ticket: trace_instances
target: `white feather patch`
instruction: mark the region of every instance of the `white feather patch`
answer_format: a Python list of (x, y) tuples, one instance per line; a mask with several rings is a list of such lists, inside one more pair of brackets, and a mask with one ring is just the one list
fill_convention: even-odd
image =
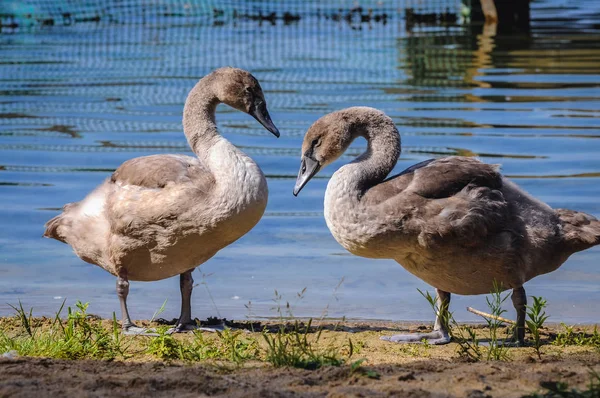
[(105, 196), (103, 190), (97, 190), (85, 198), (80, 209), (82, 215), (90, 217), (96, 217), (100, 215), (104, 209), (105, 203)]

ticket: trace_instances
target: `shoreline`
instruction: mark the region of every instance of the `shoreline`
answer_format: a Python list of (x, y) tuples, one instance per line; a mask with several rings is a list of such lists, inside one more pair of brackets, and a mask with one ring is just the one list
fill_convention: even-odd
[[(128, 355), (104, 359), (60, 359), (20, 356), (0, 359), (0, 397), (52, 396), (71, 394), (81, 396), (198, 396), (265, 397), (420, 396), (519, 397), (535, 393), (545, 393), (566, 383), (570, 389), (586, 390), (594, 379), (592, 373), (600, 374), (600, 339), (594, 326), (572, 327), (569, 339), (564, 326), (547, 324), (542, 330), (541, 357), (537, 356), (529, 332), (527, 347), (511, 347), (505, 360), (470, 359), (460, 354), (460, 344), (455, 342), (442, 346), (423, 344), (396, 344), (383, 341), (378, 337), (396, 332), (429, 331), (432, 323), (410, 322), (322, 321), (320, 326), (314, 320), (309, 331), (302, 320), (294, 319), (299, 324), (285, 323), (286, 332), (307, 338), (314, 352), (329, 352), (341, 359), (337, 366), (322, 364), (315, 369), (276, 366), (269, 357), (267, 339), (284, 336), (277, 333), (285, 325), (272, 321), (240, 321), (231, 323), (240, 328), (232, 332), (212, 333), (188, 333), (162, 337), (122, 336)], [(15, 338), (24, 338), (21, 321), (14, 317), (0, 318), (0, 331)], [(488, 340), (490, 329), (481, 324), (460, 324), (473, 329), (479, 341)], [(52, 326), (52, 319), (33, 318), (31, 327), (41, 334)], [(110, 320), (84, 317), (90, 325), (111, 331), (115, 324)], [(185, 360), (177, 359), (177, 350), (189, 348), (208, 355)], [(225, 343), (233, 338), (235, 349), (243, 360), (235, 360)], [(139, 321), (140, 325), (162, 329), (167, 327), (156, 322)], [(162, 350), (172, 344), (173, 351), (156, 351), (158, 341)], [(500, 335), (508, 334), (508, 328), (498, 329)], [(161, 359), (161, 355), (174, 354), (173, 358)], [(590, 340), (581, 340), (580, 336), (588, 336)]]

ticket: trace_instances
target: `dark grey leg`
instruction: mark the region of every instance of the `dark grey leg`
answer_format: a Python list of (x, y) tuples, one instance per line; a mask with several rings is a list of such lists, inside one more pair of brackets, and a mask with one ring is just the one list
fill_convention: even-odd
[(437, 297), (436, 299), (438, 312), (436, 315), (436, 319), (433, 331), (429, 333), (421, 333), (401, 334), (390, 336), (382, 336), (381, 339), (392, 342), (401, 343), (420, 343), (424, 339), (430, 344), (438, 345), (450, 343), (450, 338), (448, 330), (448, 309), (451, 296), (449, 293), (436, 288)]
[(192, 273), (194, 269), (193, 269), (180, 274), (181, 307), (181, 313), (177, 324), (173, 330), (173, 332), (184, 332), (196, 329), (197, 325), (192, 321), (191, 312), (191, 296), (193, 288), (193, 281)]
[(527, 301), (525, 289), (522, 287), (514, 288), (511, 297), (514, 306), (517, 314), (517, 317), (515, 331), (515, 335), (518, 345), (524, 345), (525, 330), (526, 308)]
[(135, 335), (140, 334), (146, 334), (147, 330), (144, 328), (137, 327), (131, 320), (128, 310), (126, 301), (129, 291), (129, 283), (126, 272), (121, 272), (117, 278), (116, 287), (117, 295), (119, 297), (122, 315), (122, 327), (124, 334), (131, 334)]
[(225, 325), (219, 325), (208, 327), (200, 327), (192, 320), (191, 313), (191, 296), (193, 288), (193, 281), (192, 272), (195, 270), (193, 269), (180, 274), (181, 304), (181, 313), (177, 325), (169, 330), (170, 333), (174, 333), (187, 332), (200, 329), (199, 330), (211, 332), (222, 331), (225, 329)]

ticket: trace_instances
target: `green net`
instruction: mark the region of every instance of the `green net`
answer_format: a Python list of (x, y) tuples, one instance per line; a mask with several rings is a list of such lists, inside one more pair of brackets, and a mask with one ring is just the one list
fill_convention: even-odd
[(203, 22), (213, 24), (221, 24), (234, 23), (239, 20), (252, 20), (265, 23), (292, 23), (303, 18), (315, 18), (352, 24), (364, 22), (383, 23), (390, 23), (416, 15), (416, 22), (437, 23), (454, 22), (465, 16), (468, 11), (470, 0), (396, 0), (388, 1), (364, 0), (360, 2), (339, 0), (329, 2), (293, 0), (282, 1), (204, 0), (152, 0), (148, 1), (134, 0), (23, 0), (3, 0), (0, 4), (0, 12), (3, 27), (15, 27), (61, 25), (70, 25), (87, 22), (100, 23), (138, 23), (142, 24), (155, 23), (194, 23)]

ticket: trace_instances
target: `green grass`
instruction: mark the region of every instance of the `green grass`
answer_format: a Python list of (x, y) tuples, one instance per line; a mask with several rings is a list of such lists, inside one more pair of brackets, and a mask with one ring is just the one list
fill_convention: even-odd
[[(319, 327), (315, 333), (310, 333), (312, 322), (312, 318), (304, 327), (299, 321), (295, 321), (291, 331), (286, 331), (286, 327), (282, 325), (276, 333), (271, 333), (263, 332), (263, 336), (267, 344), (266, 357), (266, 361), (277, 367), (282, 367), (287, 366), (308, 369), (317, 369), (323, 366), (341, 366), (353, 353), (353, 347), (352, 342), (349, 338), (347, 345), (339, 345), (333, 342), (322, 347), (319, 343), (322, 336), (323, 329)], [(342, 354), (347, 347), (346, 355)]]
[(32, 317), (32, 310), (26, 312), (20, 302), (18, 307), (14, 307), (19, 326), (16, 332), (10, 335), (4, 331), (0, 331), (0, 352), (16, 351), (19, 355), (28, 356), (39, 356), (66, 359), (81, 359), (85, 358), (98, 359), (114, 359), (118, 357), (125, 357), (127, 347), (122, 338), (119, 327), (114, 316), (111, 330), (104, 328), (99, 320), (90, 317), (87, 313), (88, 304), (84, 304), (78, 301), (74, 310), (70, 306), (67, 310), (67, 319), (63, 322), (60, 317), (64, 306), (64, 301), (49, 327), (44, 327)]
[(584, 346), (593, 347), (600, 350), (600, 334), (596, 326), (591, 334), (580, 332), (575, 332), (573, 326), (569, 326), (561, 322), (562, 327), (564, 328), (564, 332), (558, 333), (555, 337), (552, 343), (553, 345), (565, 347), (566, 346)]
[(191, 340), (185, 340), (176, 339), (173, 335), (168, 333), (168, 327), (158, 327), (156, 330), (158, 335), (149, 339), (146, 350), (147, 353), (157, 358), (164, 360), (201, 361), (214, 360), (224, 360), (229, 361), (235, 364), (240, 364), (246, 360), (255, 359), (259, 359), (259, 347), (257, 341), (253, 338), (248, 338), (244, 337), (242, 331), (235, 331), (228, 329), (216, 333), (217, 339), (207, 339), (205, 335), (207, 333), (199, 330), (194, 331)]
[[(159, 336), (124, 336), (114, 314), (108, 327), (98, 318), (88, 314), (88, 305), (78, 301), (74, 308), (67, 308), (66, 319), (61, 319), (65, 302), (51, 320), (34, 318), (31, 310), (25, 311), (21, 303), (14, 307), (16, 317), (6, 324), (12, 326), (0, 331), (0, 353), (15, 351), (19, 356), (32, 356), (65, 359), (125, 359), (137, 355), (148, 355), (164, 361), (178, 360), (192, 362), (217, 360), (239, 365), (247, 360), (263, 360), (277, 367), (286, 366), (315, 369), (325, 366), (341, 366), (352, 355), (353, 345), (349, 339), (347, 344), (323, 343), (323, 328), (313, 326), (310, 320), (306, 326), (297, 320), (290, 321), (293, 317), (289, 303), (279, 309), (281, 323), (273, 334), (263, 329), (262, 338), (266, 344), (261, 345), (256, 337), (246, 335), (244, 330), (226, 329), (215, 334), (198, 330), (185, 336), (176, 337), (168, 332), (169, 326), (157, 326), (156, 331)], [(288, 316), (284, 318), (284, 311)]]
[[(276, 367), (283, 367), (287, 366), (308, 369), (317, 369), (324, 366), (341, 366), (353, 355), (354, 347), (350, 338), (346, 344), (340, 344), (333, 342), (326, 344), (320, 344), (322, 337), (323, 329), (320, 325), (312, 332), (312, 317), (305, 325), (294, 318), (292, 311), (293, 306), (288, 302), (282, 305), (282, 297), (276, 289), (274, 301), (276, 305), (272, 308), (278, 315), (280, 325), (276, 333), (268, 333), (265, 329), (262, 334), (267, 346), (265, 360)], [(296, 300), (302, 300), (306, 291), (306, 287), (300, 292), (296, 294)], [(319, 323), (323, 321), (328, 312), (329, 302), (322, 313)], [(343, 277), (333, 291), (333, 298), (343, 282)]]

